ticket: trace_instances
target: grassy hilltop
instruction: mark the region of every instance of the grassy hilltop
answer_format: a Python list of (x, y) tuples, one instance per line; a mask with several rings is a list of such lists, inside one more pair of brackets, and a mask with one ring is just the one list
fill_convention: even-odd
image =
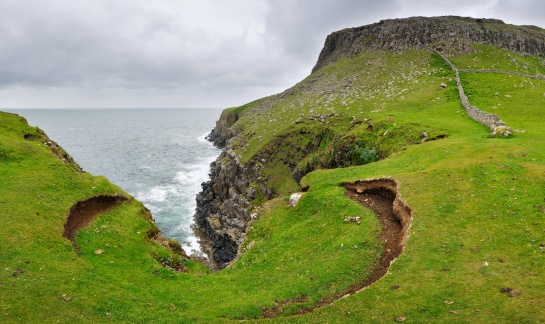
[[(241, 320), (306, 323), (419, 322), (469, 322), (536, 323), (545, 321), (545, 133), (545, 80), (501, 73), (459, 72), (469, 102), (487, 112), (497, 114), (514, 132), (510, 137), (490, 137), (490, 129), (469, 118), (460, 103), (454, 72), (437, 54), (417, 47), (395, 52), (374, 48), (330, 61), (286, 92), (224, 111), (222, 118), (231, 135), (227, 147), (241, 162), (259, 165), (259, 174), (276, 193), (277, 198), (269, 200), (258, 193), (251, 203), (257, 219), (252, 222), (240, 257), (227, 268), (215, 272), (176, 253), (176, 244), (159, 237), (145, 207), (105, 179), (80, 172), (79, 167), (38, 129), (29, 126), (22, 117), (0, 112), (0, 323), (70, 323), (87, 322), (168, 323), (228, 322)], [(401, 199), (411, 208), (413, 218), (406, 247), (385, 276), (367, 288), (342, 299), (372, 273), (385, 246), (380, 239), (381, 226), (373, 212), (345, 196), (344, 183), (377, 178), (396, 179)], [(545, 59), (537, 55), (523, 55), (489, 44), (473, 44), (470, 51), (449, 54), (449, 60), (460, 70), (496, 69), (534, 76), (545, 76)], [(76, 232), (73, 243), (63, 236), (65, 224), (76, 202), (99, 196), (122, 197), (121, 201), (97, 215), (89, 225)], [(287, 206), (287, 197), (303, 187), (308, 189), (296, 207)], [(345, 217), (361, 216), (361, 224), (344, 223)], [(517, 293), (502, 293), (499, 289), (508, 287)]]

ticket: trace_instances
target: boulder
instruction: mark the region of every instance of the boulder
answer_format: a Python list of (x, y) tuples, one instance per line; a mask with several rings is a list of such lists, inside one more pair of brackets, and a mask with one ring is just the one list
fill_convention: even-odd
[(289, 201), (289, 205), (293, 207), (297, 205), (298, 202), (303, 195), (303, 193), (294, 193), (290, 196)]

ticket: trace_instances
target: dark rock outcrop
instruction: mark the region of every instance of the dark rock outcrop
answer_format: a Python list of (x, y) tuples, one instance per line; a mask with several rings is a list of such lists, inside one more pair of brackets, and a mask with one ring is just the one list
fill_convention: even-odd
[(230, 110), (224, 110), (222, 114), (217, 122), (215, 127), (207, 137), (208, 140), (213, 143), (216, 147), (221, 148), (226, 147), (226, 141), (233, 136), (230, 127), (238, 120), (239, 116), (237, 112)]
[[(240, 163), (234, 152), (230, 150), (225, 150), (216, 161), (211, 164), (210, 181), (202, 183), (202, 192), (197, 195), (197, 207), (195, 217), (196, 225), (194, 229), (200, 238), (201, 247), (209, 257), (213, 268), (223, 268), (238, 255), (238, 246), (245, 240), (247, 226), (252, 218), (249, 209), (251, 200), (255, 198), (256, 190), (251, 184), (258, 180), (258, 167), (251, 163), (244, 164)], [(267, 199), (272, 198), (273, 193), (263, 186), (261, 192)]]
[(505, 24), (502, 20), (490, 19), (478, 19), (463, 17), (447, 16), (445, 17), (415, 17), (404, 19), (383, 20), (375, 24), (354, 28), (350, 28), (335, 32), (327, 36), (325, 43), (313, 72), (345, 56), (352, 56), (369, 49), (402, 52), (411, 48), (430, 47), (447, 54), (460, 53), (473, 53), (473, 44), (489, 44), (524, 55), (528, 54), (545, 56), (545, 30), (534, 26), (516, 26)]

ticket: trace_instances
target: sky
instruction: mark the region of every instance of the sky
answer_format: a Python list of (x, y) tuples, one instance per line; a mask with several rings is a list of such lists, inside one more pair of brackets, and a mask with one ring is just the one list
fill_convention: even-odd
[(132, 0), (0, 0), (0, 108), (226, 108), (240, 105), (287, 89), (308, 75), (316, 62), (327, 35), (336, 30), (375, 23), (383, 19), (446, 15), (469, 16), (476, 18), (498, 18), (515, 25), (534, 25), (545, 28), (545, 0), (465, 0), (449, 1), (427, 0)]

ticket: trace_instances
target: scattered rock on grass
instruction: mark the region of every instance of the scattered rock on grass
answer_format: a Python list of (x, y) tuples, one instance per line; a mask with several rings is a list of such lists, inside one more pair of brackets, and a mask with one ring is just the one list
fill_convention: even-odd
[(293, 207), (297, 205), (298, 202), (301, 198), (303, 194), (301, 193), (294, 193), (290, 196), (289, 201), (289, 205)]
[(397, 322), (404, 322), (406, 319), (406, 317), (398, 317), (394, 320)]
[(16, 277), (17, 276), (23, 273), (23, 270), (19, 268), (17, 268), (12, 274), (12, 276)]
[(356, 216), (354, 217), (345, 217), (344, 219), (344, 223), (354, 223), (358, 225), (359, 225), (361, 220), (361, 216)]
[(520, 295), (521, 293), (522, 292), (518, 289), (514, 289), (508, 292), (508, 294), (509, 297), (515, 297)]
[(508, 287), (502, 287), (500, 290), (501, 293), (507, 293), (509, 297), (515, 297), (520, 295), (521, 294), (521, 290), (517, 289), (513, 289)]

